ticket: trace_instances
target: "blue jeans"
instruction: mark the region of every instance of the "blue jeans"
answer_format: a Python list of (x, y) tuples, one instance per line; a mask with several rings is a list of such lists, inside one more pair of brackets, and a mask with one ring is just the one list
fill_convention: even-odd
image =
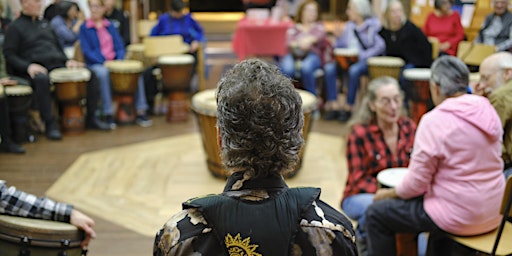
[(360, 77), (363, 75), (367, 75), (368, 73), (368, 67), (366, 61), (366, 60), (362, 61), (358, 61), (358, 62), (351, 65), (348, 70), (348, 82), (347, 103), (348, 105), (353, 106), (355, 103), (357, 91), (359, 89), (360, 85)]
[(350, 218), (358, 222), (356, 229), (356, 237), (363, 239), (366, 238), (365, 226), (366, 224), (366, 211), (369, 206), (373, 203), (374, 194), (368, 193), (360, 193), (362, 194), (357, 194), (346, 197), (343, 201), (341, 207), (344, 213)]
[(511, 168), (507, 168), (509, 169), (504, 170), (505, 179), (509, 178), (508, 177), (512, 176), (512, 166)]
[(336, 66), (334, 62), (326, 63), (322, 68), (320, 57), (314, 53), (310, 52), (305, 58), (301, 60), (300, 70), (296, 70), (296, 61), (292, 55), (290, 54), (285, 55), (281, 60), (280, 64), (281, 72), (288, 77), (293, 78), (301, 78), (304, 89), (316, 95), (316, 86), (317, 88), (316, 79), (313, 73), (318, 69), (323, 68), (324, 72), (325, 85), (326, 87), (327, 101), (337, 100), (336, 75)]
[[(94, 64), (89, 67), (96, 75), (98, 79), (99, 83), (100, 96), (102, 104), (102, 109), (103, 115), (113, 115), (114, 110), (112, 104), (112, 95), (110, 75), (109, 70), (102, 64)], [(145, 95), (145, 90), (143, 82), (143, 78), (141, 74), (138, 79), (138, 88), (134, 95), (135, 107), (138, 112), (147, 111), (148, 107)]]

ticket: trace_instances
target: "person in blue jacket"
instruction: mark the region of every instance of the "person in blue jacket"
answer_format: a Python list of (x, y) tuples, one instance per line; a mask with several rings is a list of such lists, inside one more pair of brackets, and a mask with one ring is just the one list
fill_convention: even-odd
[[(110, 74), (108, 68), (104, 66), (104, 61), (115, 60), (120, 60), (124, 59), (125, 53), (124, 43), (116, 27), (104, 17), (105, 9), (103, 0), (90, 0), (89, 5), (91, 12), (91, 17), (85, 21), (80, 28), (79, 37), (80, 42), (86, 65), (93, 70), (98, 78), (100, 86), (100, 93), (102, 104), (102, 109), (105, 121), (110, 125), (112, 130), (116, 127), (113, 116), (112, 97), (110, 78)], [(146, 100), (142, 76), (140, 76), (138, 89), (135, 94), (135, 107), (137, 112), (136, 123), (144, 128), (152, 125), (152, 121), (147, 118), (146, 113), (148, 106)]]

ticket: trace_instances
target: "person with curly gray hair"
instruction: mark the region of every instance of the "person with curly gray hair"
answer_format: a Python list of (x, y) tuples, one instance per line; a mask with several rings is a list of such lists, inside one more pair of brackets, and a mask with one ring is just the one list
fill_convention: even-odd
[(257, 59), (250, 59), (235, 65), (218, 83), (217, 96), (218, 141), (221, 151), (221, 157), (224, 164), (233, 174), (228, 178), (224, 191), (220, 194), (194, 198), (183, 203), (183, 210), (172, 217), (156, 235), (153, 255), (353, 255), (357, 255), (354, 231), (350, 222), (344, 215), (319, 199), (320, 188), (288, 188), (282, 175), (293, 168), (299, 160), (298, 155), (303, 145), (302, 129), (303, 125), (302, 100), (289, 79), (282, 75), (277, 67)]
[(453, 246), (446, 244), (449, 240), (445, 239), (447, 234), (469, 236), (486, 233), (496, 228), (500, 222), (499, 208), (505, 185), (505, 180), (502, 173), (503, 163), (501, 156), (501, 140), (503, 132), (499, 116), (486, 98), (466, 93), (469, 79), (469, 70), (461, 60), (452, 56), (444, 56), (436, 59), (431, 68), (430, 90), (435, 108), (423, 116), (416, 131), (414, 146), (407, 173), (395, 188), (379, 189), (374, 196), (374, 202), (366, 211), (366, 227), (369, 256), (382, 255), (396, 255), (395, 233), (411, 233), (430, 232), (427, 255), (449, 255)]

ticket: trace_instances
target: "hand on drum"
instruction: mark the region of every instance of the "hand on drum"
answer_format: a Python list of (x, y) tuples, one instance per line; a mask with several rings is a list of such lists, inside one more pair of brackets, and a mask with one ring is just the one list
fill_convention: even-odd
[(398, 194), (397, 196), (396, 191), (394, 188), (383, 188), (376, 191), (373, 202), (378, 201), (386, 199), (398, 198)]
[(85, 66), (85, 64), (84, 63), (73, 60), (68, 60), (66, 63), (66, 67), (69, 68), (81, 68)]
[(86, 234), (86, 238), (82, 241), (81, 246), (83, 247), (87, 247), (91, 239), (93, 239), (97, 236), (93, 228), (95, 224), (94, 220), (89, 217), (81, 212), (75, 209), (73, 209), (71, 213), (70, 220), (70, 224), (71, 224), (83, 230)]
[(197, 41), (192, 41), (190, 45), (190, 47), (189, 52), (192, 53), (196, 52), (198, 50), (199, 46), (199, 42)]
[(27, 72), (31, 78), (33, 78), (38, 74), (47, 74), (48, 72), (48, 70), (40, 64), (33, 63), (29, 65), (27, 69)]
[(13, 80), (8, 77), (5, 77), (0, 79), (0, 85), (9, 86), (16, 85), (17, 83), (17, 81), (15, 80)]

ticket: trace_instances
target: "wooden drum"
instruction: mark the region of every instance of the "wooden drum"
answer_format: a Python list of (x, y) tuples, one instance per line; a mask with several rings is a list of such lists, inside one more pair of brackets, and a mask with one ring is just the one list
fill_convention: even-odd
[(90, 80), (91, 74), (89, 70), (85, 68), (76, 68), (71, 69), (67, 68), (58, 68), (51, 71), (49, 75), (51, 81), (55, 87), (57, 98), (61, 106), (61, 121), (63, 132), (70, 134), (84, 133), (85, 129), (85, 120), (81, 105), (81, 101), (86, 98), (87, 90), (87, 82)]
[(190, 84), (193, 73), (194, 61), (195, 61), (193, 56), (186, 54), (180, 55), (163, 55), (158, 58), (158, 64), (161, 70), (163, 87), (164, 87), (164, 92), (167, 94), (168, 100), (167, 122), (177, 121), (188, 121), (189, 112), (188, 93), (190, 89)]
[(13, 86), (5, 86), (3, 92), (5, 89), (5, 94), (9, 108), (9, 115), (11, 122), (12, 138), (15, 142), (20, 143), (27, 142), (31, 142), (35, 141), (35, 137), (29, 127), (29, 120), (28, 111), (32, 103), (32, 93), (33, 91), (31, 87), (27, 85), (15, 85)]
[[(217, 142), (217, 133), (216, 129), (217, 119), (217, 106), (214, 89), (208, 89), (195, 94), (192, 98), (192, 109), (196, 115), (201, 132), (203, 145), (207, 157), (206, 161), (209, 170), (215, 177), (226, 178), (231, 174), (223, 167), (220, 155), (220, 151)], [(311, 114), (317, 107), (316, 97), (309, 92), (302, 90), (297, 90), (302, 98), (303, 104), (302, 108), (304, 113), (304, 123), (303, 132), (304, 140), (307, 141), (308, 136), (312, 123)], [(294, 177), (300, 169), (305, 147), (304, 146), (299, 154), (300, 160), (299, 164), (295, 167), (294, 171), (290, 172), (286, 177)]]
[(413, 87), (410, 91), (411, 91), (410, 102), (411, 102), (410, 106), (411, 114), (412, 119), (418, 124), (421, 117), (424, 114), (433, 106), (430, 90), (430, 79), (431, 73), (430, 69), (426, 68), (413, 68), (404, 70), (403, 74), (405, 79), (412, 81)]
[(367, 59), (368, 69), (370, 79), (374, 79), (378, 77), (385, 76), (389, 76), (399, 80), (400, 73), (401, 69), (405, 64), (405, 63), (402, 59), (397, 57), (381, 56), (374, 56), (376, 57), (371, 57)]
[(85, 236), (83, 232), (70, 224), (60, 222), (34, 219), (4, 215), (0, 215), (0, 255), (5, 256), (17, 256), (21, 255), (40, 256), (59, 255), (76, 256), (85, 255), (87, 251), (83, 251), (80, 245)]
[(145, 49), (145, 45), (141, 43), (137, 43), (135, 44), (129, 44), (126, 48), (127, 53), (125, 59), (132, 60), (137, 60), (143, 62), (141, 63), (146, 63), (146, 59), (144, 53)]
[(350, 66), (358, 61), (358, 57), (359, 53), (358, 49), (352, 48), (335, 48), (334, 51), (335, 58), (339, 64), (344, 70), (348, 70)]
[(114, 60), (112, 61), (105, 62), (105, 66), (109, 69), (112, 87), (115, 99), (118, 104), (116, 115), (116, 121), (120, 124), (130, 124), (134, 122), (136, 117), (136, 113), (134, 105), (134, 95), (137, 90), (139, 82), (139, 77), (143, 69), (143, 65), (141, 61), (135, 60)]

